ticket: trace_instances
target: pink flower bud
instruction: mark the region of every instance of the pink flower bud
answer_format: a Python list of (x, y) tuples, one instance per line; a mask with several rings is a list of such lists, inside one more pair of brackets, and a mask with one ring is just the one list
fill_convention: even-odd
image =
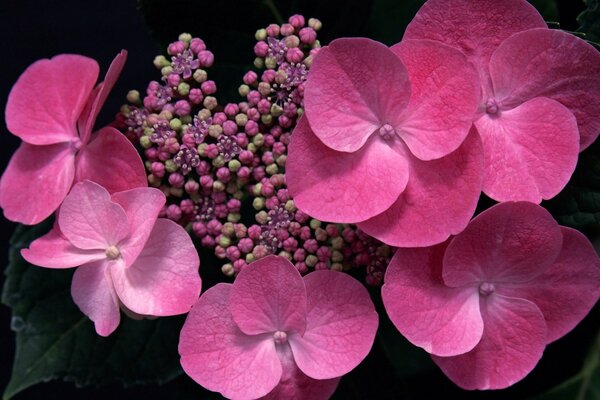
[(192, 224), (192, 229), (195, 235), (200, 238), (204, 237), (207, 234), (207, 230), (205, 224), (201, 222), (196, 222)]
[(203, 94), (201, 90), (197, 88), (194, 88), (190, 90), (188, 97), (191, 102), (196, 105), (201, 104), (204, 98)]
[(295, 47), (288, 49), (288, 50), (286, 54), (286, 60), (291, 63), (299, 63), (303, 60), (304, 56), (304, 53), (299, 48)]
[(224, 113), (229, 117), (233, 117), (239, 112), (239, 108), (237, 104), (233, 103), (228, 103), (224, 108)]
[(257, 240), (259, 239), (261, 234), (261, 230), (260, 226), (256, 225), (253, 225), (248, 228), (248, 236), (250, 239)]
[(249, 103), (255, 105), (262, 99), (261, 95), (257, 90), (253, 90), (249, 92), (246, 98)]
[(299, 32), (299, 37), (302, 43), (309, 45), (311, 45), (316, 41), (317, 35), (316, 31), (313, 29), (309, 27), (304, 27), (306, 28), (302, 28)]
[(230, 120), (228, 120), (223, 123), (223, 132), (224, 134), (229, 136), (237, 134), (238, 128), (235, 122)]
[(209, 235), (205, 235), (201, 240), (201, 245), (204, 247), (210, 248), (214, 247), (215, 243), (215, 241), (213, 237)]
[(203, 40), (199, 38), (193, 38), (190, 43), (190, 48), (194, 54), (198, 54), (200, 52), (204, 50), (206, 50), (206, 46)]
[(201, 88), (202, 92), (206, 95), (210, 95), (216, 93), (217, 89), (216, 83), (215, 82), (211, 80), (207, 80), (201, 84)]
[(288, 36), (294, 33), (295, 27), (290, 24), (283, 24), (280, 29), (280, 34), (283, 36)]
[(182, 200), (179, 207), (184, 214), (189, 214), (193, 213), (194, 209), (194, 205), (193, 201), (189, 199), (184, 199), (186, 200)]
[(248, 71), (243, 77), (243, 82), (247, 85), (252, 85), (256, 83), (258, 78), (256, 72), (252, 71)]
[(242, 252), (246, 253), (250, 253), (254, 247), (254, 243), (252, 239), (248, 238), (244, 238), (239, 240), (238, 247)]
[(181, 218), (182, 214), (181, 210), (177, 205), (173, 204), (172, 204), (168, 206), (166, 210), (166, 217), (174, 221), (179, 221)]
[(151, 173), (158, 178), (162, 178), (165, 174), (165, 167), (163, 163), (159, 162), (153, 162), (151, 166)]
[(169, 55), (173, 56), (182, 53), (186, 48), (187, 47), (185, 42), (181, 41), (177, 41), (170, 44), (169, 45), (167, 50)]
[(174, 113), (178, 116), (182, 117), (183, 116), (189, 115), (191, 111), (191, 106), (189, 102), (185, 100), (180, 100), (175, 103), (174, 109)]
[(182, 174), (178, 173), (173, 173), (169, 176), (168, 180), (170, 185), (176, 188), (182, 188), (184, 185), (184, 178)]
[(257, 122), (253, 120), (248, 120), (250, 121), (247, 121), (244, 127), (244, 131), (250, 136), (255, 136), (259, 131), (259, 126)]
[(216, 174), (218, 179), (222, 182), (225, 183), (229, 182), (231, 178), (231, 173), (229, 169), (225, 167), (222, 167), (218, 169)]
[(264, 41), (260, 41), (255, 44), (254, 48), (254, 52), (257, 57), (266, 57), (268, 53), (269, 48), (267, 43)]
[(288, 20), (289, 24), (293, 26), (294, 28), (298, 29), (304, 26), (305, 22), (305, 18), (300, 14), (296, 14), (291, 16)]
[(280, 28), (278, 25), (274, 24), (270, 24), (266, 29), (267, 35), (273, 37), (278, 36), (280, 32)]
[(198, 182), (192, 180), (188, 180), (185, 184), (184, 187), (185, 191), (190, 194), (196, 193), (199, 190), (200, 186)]
[(201, 67), (211, 67), (214, 61), (214, 56), (212, 52), (208, 50), (203, 50), (198, 53), (198, 58), (200, 62)]

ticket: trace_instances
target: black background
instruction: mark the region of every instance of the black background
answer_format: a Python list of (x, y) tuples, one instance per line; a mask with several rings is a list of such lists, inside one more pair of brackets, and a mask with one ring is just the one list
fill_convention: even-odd
[[(127, 89), (143, 90), (148, 82), (157, 77), (151, 62), (154, 56), (163, 53), (151, 36), (133, 0), (106, 0), (94, 1), (72, 0), (51, 1), (35, 0), (0, 0), (0, 39), (2, 55), (0, 59), (0, 108), (4, 108), (10, 88), (27, 66), (41, 58), (48, 58), (61, 53), (71, 53), (82, 54), (96, 59), (100, 63), (102, 76), (115, 55), (123, 48), (129, 51), (128, 61), (121, 77), (103, 110), (96, 125), (101, 126), (110, 122), (124, 100)], [(55, 382), (36, 386), (16, 396), (15, 399), (86, 399), (122, 398), (137, 399), (168, 398), (168, 393), (152, 388), (124, 391), (117, 386), (98, 389), (76, 389), (69, 383)], [(14, 334), (10, 329), (10, 309), (0, 305), (0, 390), (5, 387), (9, 378), (14, 352)], [(575, 17), (583, 8), (583, 3), (573, 0), (559, 1), (560, 21), (564, 29), (573, 30), (577, 28)], [(19, 140), (8, 132), (3, 119), (0, 128), (0, 171), (4, 170), (10, 157), (19, 144)], [(9, 238), (16, 225), (0, 217), (0, 265), (7, 265), (7, 249)], [(202, 1), (198, 1), (200, 11)], [(222, 16), (224, 25), (227, 20)], [(190, 10), (180, 10), (184, 13)]]

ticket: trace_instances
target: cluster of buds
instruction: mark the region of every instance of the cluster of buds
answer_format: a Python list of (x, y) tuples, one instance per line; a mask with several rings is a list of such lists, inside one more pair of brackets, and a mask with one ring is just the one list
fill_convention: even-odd
[(304, 85), (313, 59), (320, 47), (316, 32), (322, 27), (320, 21), (311, 18), (306, 26), (304, 17), (294, 14), (285, 25), (273, 24), (256, 32), (254, 69), (245, 73), (239, 91), (244, 101), (220, 106), (215, 98), (216, 84), (208, 78), (206, 69), (212, 65), (214, 58), (201, 39), (184, 34), (168, 46), (169, 61), (164, 55), (156, 57), (153, 64), (161, 70), (162, 80), (150, 82), (144, 98), (136, 91), (128, 92), (128, 105), (123, 106), (116, 123), (144, 152), (149, 184), (162, 190), (167, 196), (168, 202), (163, 211), (164, 216), (180, 223), (199, 238), (202, 246), (214, 250), (217, 257), (224, 260), (222, 271), (227, 275), (234, 275), (249, 263), (268, 254), (284, 256), (293, 262), (301, 273), (314, 269), (329, 269), (346, 270), (358, 267), (366, 268), (368, 284), (379, 284), (393, 250), (350, 225), (322, 223), (297, 210), (287, 191), (284, 175), (287, 151), (292, 131), (303, 112)]

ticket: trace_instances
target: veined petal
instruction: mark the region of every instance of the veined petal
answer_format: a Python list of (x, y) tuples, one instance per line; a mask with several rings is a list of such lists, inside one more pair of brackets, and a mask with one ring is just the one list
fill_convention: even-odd
[(306, 321), (306, 333), (290, 335), (289, 341), (296, 363), (302, 372), (313, 379), (329, 379), (338, 377), (347, 373), (356, 367), (368, 354), (372, 346), (378, 326), (378, 317), (368, 292), (358, 281), (346, 274), (329, 270), (313, 271), (304, 277), (308, 301)]
[(525, 202), (507, 202), (498, 204), (481, 213), (471, 221), (467, 228), (453, 239), (448, 247), (444, 260), (443, 279), (448, 286), (459, 287), (483, 282), (512, 284), (528, 282), (541, 274), (556, 260), (562, 245), (562, 235), (558, 225), (549, 212), (536, 204)]
[(474, 123), (483, 141), (485, 164), (485, 172), (483, 191), (496, 201), (528, 201), (539, 204), (542, 199), (550, 199), (559, 193), (566, 185), (575, 169), (579, 151), (579, 140), (577, 124), (573, 115), (566, 107), (554, 100), (546, 98), (534, 98), (513, 109), (500, 111), (499, 115), (484, 115)]
[(422, 160), (437, 159), (454, 151), (463, 143), (469, 132), (480, 101), (480, 84), (478, 74), (462, 53), (456, 49), (435, 41), (427, 40), (404, 40), (391, 48), (406, 67), (410, 78), (411, 94), (410, 100), (405, 112), (394, 119), (394, 124), (400, 136), (416, 157)]
[(321, 49), (313, 62), (306, 85), (304, 101), (307, 117), (316, 136), (327, 146), (337, 151), (354, 152), (361, 148), (372, 134), (385, 124), (390, 124), (391, 119), (402, 113), (410, 97), (410, 85), (406, 69), (400, 60), (384, 44), (365, 38), (343, 38), (332, 41), (330, 45)]
[(178, 350), (181, 357), (181, 364), (185, 372), (198, 383), (209, 390), (217, 391), (229, 398), (240, 399), (256, 399), (269, 393), (279, 382), (282, 375), (282, 367), (271, 335), (247, 336), (236, 325), (229, 310), (231, 285), (220, 283), (205, 292), (191, 309), (181, 331)]
[(11, 159), (0, 181), (0, 204), (7, 219), (29, 225), (33, 225), (42, 221), (52, 214), (59, 206), (71, 188), (75, 173), (75, 154), (69, 143), (61, 143), (45, 146), (38, 146), (22, 143)]
[(68, 54), (62, 54), (49, 59), (42, 59), (29, 66), (13, 86), (6, 105), (6, 123), (9, 131), (28, 143), (38, 145), (48, 145), (63, 142), (67, 142), (78, 138), (76, 122), (80, 116), (98, 78), (99, 67), (96, 61), (90, 58), (78, 55)]
[(395, 203), (386, 211), (368, 220), (359, 223), (358, 227), (370, 235), (392, 246), (405, 247), (420, 247), (433, 245), (445, 241), (450, 235), (459, 233), (466, 227), (475, 210), (481, 192), (483, 161), (481, 142), (473, 130), (463, 144), (454, 152), (440, 159), (429, 161), (420, 161), (414, 157), (410, 158), (409, 180), (406, 188)]
[(383, 302), (389, 317), (396, 327), (411, 343), (422, 348), (429, 353), (441, 356), (453, 356), (465, 353), (473, 349), (481, 339), (484, 327), (479, 305), (479, 292), (477, 287), (453, 288), (446, 286), (442, 278), (442, 261), (448, 242), (436, 246), (424, 248), (401, 248), (397, 250), (386, 271), (382, 293)]
[(63, 234), (72, 244), (81, 249), (106, 249), (110, 246), (115, 246), (129, 234), (129, 225), (126, 214), (121, 206), (111, 201), (110, 195), (102, 186), (90, 181), (85, 181), (74, 185), (73, 189), (63, 202), (59, 216), (59, 225)]
[(252, 335), (280, 331), (290, 334), (294, 332), (303, 335), (306, 325), (306, 313), (307, 295), (304, 283), (297, 269), (286, 258), (274, 256), (266, 256), (250, 264), (241, 271), (236, 278), (231, 290), (230, 310), (233, 318), (237, 325), (245, 334)]
[(96, 331), (100, 336), (108, 336), (116, 329), (120, 322), (120, 313), (118, 300), (113, 287), (110, 276), (107, 269), (108, 263), (105, 261), (96, 261), (77, 268), (74, 274), (71, 289), (71, 293), (74, 301), (83, 313), (94, 322)]
[(311, 216), (327, 221), (349, 223), (359, 222), (383, 212), (395, 201), (406, 186), (408, 179), (408, 166), (405, 149), (399, 138), (385, 140), (379, 137), (373, 137), (359, 150), (353, 153), (339, 152), (331, 149), (322, 143), (311, 130), (307, 120), (304, 116), (299, 121), (291, 138), (286, 165), (286, 182), (297, 207)]
[(503, 106), (511, 108), (537, 97), (546, 97), (557, 101), (565, 106), (574, 114), (579, 128), (581, 149), (585, 149), (597, 138), (600, 131), (600, 53), (586, 41), (571, 34), (557, 29), (534, 29), (518, 33), (505, 40), (493, 54), (490, 61), (490, 72), (496, 98)]
[(78, 153), (76, 176), (77, 181), (89, 180), (97, 183), (104, 187), (111, 193), (147, 186), (147, 179), (143, 163), (137, 151), (133, 145), (122, 133), (111, 127), (106, 127), (95, 133), (90, 142)]
[(534, 304), (526, 300), (503, 297), (493, 293), (488, 299), (482, 301), (482, 310), (485, 326), (483, 336), (478, 345), (468, 353), (451, 357), (432, 356), (433, 360), (452, 381), (463, 389), (474, 390), (503, 389), (524, 378), (535, 366), (541, 357), (545, 347), (546, 327), (542, 313)]

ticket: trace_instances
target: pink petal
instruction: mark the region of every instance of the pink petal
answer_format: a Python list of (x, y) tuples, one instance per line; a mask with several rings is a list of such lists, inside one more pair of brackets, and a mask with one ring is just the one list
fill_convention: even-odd
[(535, 97), (547, 97), (558, 101), (567, 107), (576, 117), (581, 137), (581, 151), (590, 145), (597, 137), (600, 132), (600, 53), (586, 41), (564, 31), (552, 29), (532, 29), (515, 35), (505, 40), (492, 56), (490, 62), (490, 72), (497, 100), (506, 107), (514, 107)]
[(561, 227), (563, 238), (563, 245), (560, 253), (556, 261), (538, 277), (531, 281), (510, 287), (503, 286), (497, 290), (507, 296), (524, 298), (536, 304), (543, 313), (548, 329), (546, 343), (553, 342), (571, 331), (587, 314), (597, 301), (600, 295), (600, 261), (594, 249), (588, 239), (581, 233), (573, 229)]
[(95, 90), (93, 96), (90, 96), (86, 109), (83, 113), (79, 121), (79, 126), (81, 139), (85, 144), (89, 139), (91, 134), (97, 117), (109, 94), (120, 75), (127, 58), (127, 50), (122, 50), (115, 58), (110, 65), (103, 82), (99, 84), (97, 90)]
[(71, 289), (71, 293), (74, 301), (83, 313), (87, 316), (94, 322), (96, 331), (100, 336), (108, 336), (116, 329), (120, 321), (120, 314), (118, 302), (108, 271), (108, 265), (106, 261), (97, 261), (78, 267), (74, 274)]
[(9, 130), (29, 144), (44, 145), (70, 141), (78, 137), (76, 123), (98, 78), (99, 67), (95, 60), (80, 55), (62, 54), (49, 59), (42, 59), (29, 66), (25, 72), (21, 75), (12, 89), (6, 105), (6, 123)]
[(116, 245), (129, 234), (129, 227), (126, 214), (121, 206), (111, 201), (110, 194), (101, 186), (91, 181), (86, 181), (75, 184), (69, 195), (65, 199), (61, 207), (61, 211), (59, 215), (59, 226), (64, 236), (75, 246), (81, 249), (104, 249)]
[(114, 128), (110, 127), (105, 127), (95, 134), (90, 143), (81, 150), (77, 162), (76, 181), (91, 180), (103, 186), (111, 193), (147, 186), (147, 179), (143, 163), (136, 149), (126, 137)]
[(200, 262), (197, 251), (189, 235), (183, 228), (172, 221), (162, 218), (157, 220), (144, 248), (133, 264), (128, 266), (124, 263), (113, 265), (110, 270), (116, 292), (119, 298), (126, 307), (136, 313), (144, 315), (165, 316), (187, 313), (198, 297), (201, 289), (201, 282), (198, 272)]
[(367, 355), (372, 347), (378, 324), (378, 316), (366, 288), (349, 275), (329, 270), (313, 271), (304, 277), (308, 301), (306, 330), (304, 334), (294, 334), (288, 339), (297, 365), (308, 376), (315, 379), (329, 379), (338, 377), (347, 373), (357, 366)]
[(322, 380), (313, 379), (304, 374), (296, 365), (289, 344), (277, 346), (278, 355), (281, 361), (283, 370), (281, 379), (277, 386), (261, 400), (278, 400), (282, 399), (291, 400), (303, 400), (307, 399), (314, 400), (327, 400), (332, 396), (336, 389), (341, 378), (337, 378)]
[(434, 247), (420, 248), (402, 248), (397, 250), (387, 269), (382, 290), (382, 299), (388, 315), (396, 327), (411, 343), (422, 348), (429, 353), (441, 356), (452, 356), (465, 353), (473, 349), (481, 339), (484, 327), (479, 305), (479, 293), (477, 287), (456, 288), (447, 287), (442, 278), (442, 261), (448, 241)]
[(472, 390), (503, 389), (524, 378), (535, 366), (541, 357), (545, 347), (546, 327), (542, 314), (536, 305), (526, 300), (503, 297), (493, 293), (486, 301), (482, 301), (482, 312), (485, 326), (483, 336), (479, 344), (471, 351), (465, 354), (452, 357), (444, 357), (432, 356), (433, 360), (452, 381), (463, 389)]
[(456, 234), (463, 230), (474, 213), (481, 190), (483, 160), (481, 142), (473, 130), (461, 147), (449, 155), (440, 159), (425, 162), (412, 157), (410, 159), (409, 181), (405, 190), (394, 204), (385, 212), (358, 224), (363, 231), (392, 246), (407, 247), (417, 247), (428, 246), (443, 242), (452, 234)]
[(287, 333), (294, 332), (301, 334), (305, 332), (307, 295), (304, 283), (297, 269), (286, 258), (274, 256), (267, 256), (251, 263), (238, 274), (232, 288), (231, 294), (230, 309), (234, 320), (241, 330), (248, 335), (254, 335), (269, 332), (282, 331)]
[(133, 264), (146, 244), (158, 218), (159, 213), (166, 201), (165, 195), (160, 190), (153, 188), (137, 188), (121, 192), (115, 193), (111, 196), (111, 200), (121, 206), (125, 211), (129, 225), (129, 229), (130, 235), (120, 244), (119, 249), (124, 260), (127, 266)]
[(45, 146), (38, 146), (22, 143), (11, 159), (0, 181), (0, 205), (3, 209), (5, 217), (10, 220), (30, 225), (37, 224), (52, 214), (59, 206), (69, 191), (73, 182), (75, 166), (75, 155), (69, 143), (62, 143)]
[(198, 383), (209, 390), (217, 391), (229, 398), (240, 399), (253, 399), (266, 395), (276, 386), (282, 375), (282, 367), (275, 348), (275, 344), (270, 335), (246, 336), (236, 325), (229, 310), (229, 301), (232, 285), (220, 283), (205, 292), (193, 307), (188, 315), (180, 334), (179, 351), (182, 366), (185, 372)]
[(568, 109), (556, 101), (545, 98), (536, 98), (526, 102), (514, 109), (503, 111), (497, 116), (485, 115), (474, 123), (483, 141), (485, 161), (485, 174), (483, 190), (489, 196), (498, 201), (527, 201), (538, 203), (543, 199), (550, 199), (559, 193), (568, 182), (576, 166), (579, 149), (579, 137), (575, 119)]
[(353, 153), (338, 152), (327, 147), (312, 132), (306, 118), (301, 118), (298, 123), (291, 138), (286, 165), (286, 183), (297, 207), (313, 217), (326, 221), (350, 223), (362, 221), (386, 210), (395, 201), (406, 186), (408, 179), (408, 167), (404, 148), (399, 139), (395, 139), (392, 145), (376, 136), (371, 138), (363, 148)]
[(480, 85), (477, 73), (460, 51), (437, 42), (426, 40), (404, 40), (390, 49), (401, 59), (409, 74), (411, 89), (411, 97), (402, 121), (398, 126), (399, 134), (415, 156), (422, 160), (436, 159), (446, 155), (457, 149), (463, 142), (469, 133), (475, 113), (479, 105)]
[(527, 282), (542, 274), (556, 259), (562, 246), (562, 235), (558, 225), (552, 217), (543, 207), (527, 202), (508, 202), (495, 205), (475, 217), (464, 231), (455, 237), (448, 247), (444, 260), (443, 279), (448, 286), (459, 287), (480, 282), (509, 283)]
[(489, 93), (491, 85), (489, 81), (488, 65), (491, 55), (503, 41), (515, 33), (532, 28), (546, 28), (546, 24), (535, 8), (524, 0), (505, 0), (501, 1), (491, 0), (429, 0), (423, 5), (405, 31), (404, 39), (428, 39), (435, 40), (460, 49), (475, 66), (479, 71), (485, 94)]
[(96, 250), (81, 250), (74, 246), (67, 240), (62, 235), (57, 229), (52, 229), (50, 232), (32, 242), (29, 247), (21, 250), (21, 254), (26, 261), (32, 264), (49, 268), (71, 268), (91, 262), (101, 260), (106, 258), (105, 252)]
[(410, 95), (410, 87), (406, 70), (400, 61), (385, 45), (366, 38), (345, 38), (335, 40), (328, 46), (320, 50), (311, 67), (310, 76), (306, 85), (304, 102), (308, 119), (316, 136), (332, 149), (340, 151), (353, 152), (361, 148), (370, 136), (384, 124), (395, 126), (395, 121), (407, 105)]

